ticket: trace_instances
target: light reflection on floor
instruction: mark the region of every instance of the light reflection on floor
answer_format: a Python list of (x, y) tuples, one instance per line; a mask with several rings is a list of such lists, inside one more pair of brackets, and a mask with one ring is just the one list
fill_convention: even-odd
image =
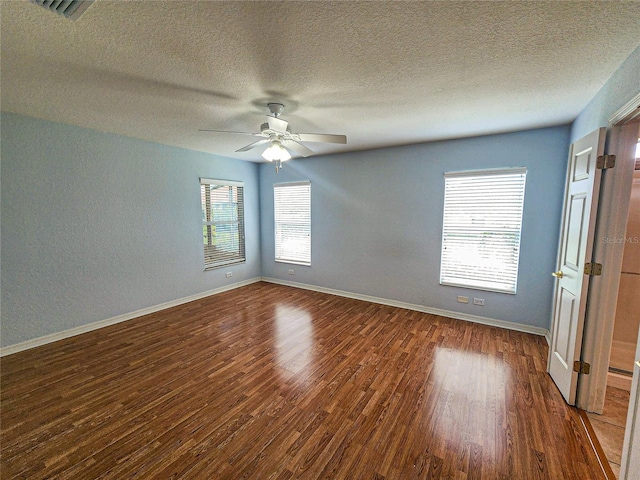
[[(495, 414), (500, 405), (504, 405), (504, 396), (508, 394), (510, 375), (509, 367), (486, 354), (438, 347), (435, 352), (435, 362), (431, 378), (435, 383), (439, 394), (438, 405), (435, 410), (437, 417), (433, 419), (434, 424), (433, 433), (444, 441), (455, 441), (463, 434), (468, 441), (481, 445), (489, 451), (496, 449), (496, 432), (503, 430), (496, 425), (496, 419), (501, 416)], [(468, 410), (451, 407), (463, 404), (472, 405)]]
[(275, 315), (275, 336), (276, 358), (279, 367), (295, 374), (304, 373), (314, 357), (313, 349), (314, 341), (314, 330), (310, 314), (305, 310), (287, 305), (277, 304)]

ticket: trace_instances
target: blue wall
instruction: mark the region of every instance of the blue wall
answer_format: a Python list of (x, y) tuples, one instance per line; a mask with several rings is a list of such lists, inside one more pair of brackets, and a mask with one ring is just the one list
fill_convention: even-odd
[(598, 93), (589, 103), (572, 124), (571, 137), (571, 143), (600, 127), (607, 127), (609, 118), (640, 92), (640, 45), (635, 50), (609, 79)]
[[(263, 276), (404, 302), (432, 308), (514, 322), (549, 329), (553, 287), (551, 273), (555, 266), (569, 139), (569, 125), (522, 132), (376, 150), (290, 161), (278, 175), (270, 164), (262, 164), (260, 169), (262, 252), (262, 272)], [(524, 166), (528, 169), (524, 211), (518, 291), (516, 295), (503, 294), (439, 285), (439, 270), (445, 171)], [(273, 201), (273, 183), (310, 179), (312, 195), (312, 265), (307, 267), (274, 262)], [(457, 295), (485, 298), (485, 307), (457, 303)], [(287, 274), (290, 267), (296, 271), (294, 276)]]
[[(2, 288), (2, 346), (7, 346), (203, 292), (260, 275), (260, 246), (258, 191), (258, 168), (255, 164), (11, 114), (2, 114), (1, 148)], [(245, 181), (247, 262), (221, 270), (203, 271), (203, 257), (199, 176)], [(223, 272), (233, 270), (233, 278), (226, 279)]]
[[(7, 346), (189, 296), (261, 275), (460, 313), (476, 315), (549, 329), (553, 284), (550, 272), (554, 269), (568, 144), (608, 122), (608, 118), (640, 91), (640, 47), (633, 52), (570, 126), (290, 161), (277, 177), (270, 165), (259, 165), (5, 113), (1, 116), (2, 305), (0, 345)], [(444, 171), (512, 166), (528, 167), (518, 294), (508, 295), (438, 285)], [(203, 272), (198, 177), (244, 180), (246, 196), (247, 263), (233, 267), (233, 279), (224, 278), (225, 269)], [(273, 262), (273, 183), (296, 180), (312, 181), (312, 267), (293, 266)], [(456, 303), (457, 294), (485, 298), (485, 307)], [(295, 268), (295, 276), (287, 275), (288, 268)]]

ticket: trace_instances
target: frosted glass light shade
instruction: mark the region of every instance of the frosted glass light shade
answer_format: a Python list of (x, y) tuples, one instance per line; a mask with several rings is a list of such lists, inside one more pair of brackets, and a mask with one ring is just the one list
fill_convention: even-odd
[(269, 161), (279, 160), (284, 161), (291, 159), (290, 153), (284, 148), (280, 142), (275, 141), (262, 153), (262, 157)]

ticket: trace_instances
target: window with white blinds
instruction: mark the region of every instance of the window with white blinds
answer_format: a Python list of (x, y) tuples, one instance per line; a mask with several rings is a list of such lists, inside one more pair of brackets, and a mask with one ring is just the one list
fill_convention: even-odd
[(311, 205), (310, 182), (298, 182), (294, 183), (274, 184), (275, 246), (275, 260), (281, 262), (310, 265), (311, 261)]
[(245, 261), (244, 207), (243, 196), (243, 183), (239, 182), (200, 178), (201, 192), (203, 231), (204, 257), (205, 270), (216, 268)]
[(445, 191), (440, 284), (449, 285), (514, 294), (516, 294), (526, 173), (526, 167), (508, 169), (445, 173)]

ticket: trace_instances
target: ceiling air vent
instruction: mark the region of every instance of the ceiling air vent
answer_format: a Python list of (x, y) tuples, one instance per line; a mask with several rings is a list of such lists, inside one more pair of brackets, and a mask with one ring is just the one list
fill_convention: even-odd
[(43, 7), (52, 12), (56, 13), (72, 20), (76, 20), (87, 10), (94, 0), (30, 0), (34, 3)]

